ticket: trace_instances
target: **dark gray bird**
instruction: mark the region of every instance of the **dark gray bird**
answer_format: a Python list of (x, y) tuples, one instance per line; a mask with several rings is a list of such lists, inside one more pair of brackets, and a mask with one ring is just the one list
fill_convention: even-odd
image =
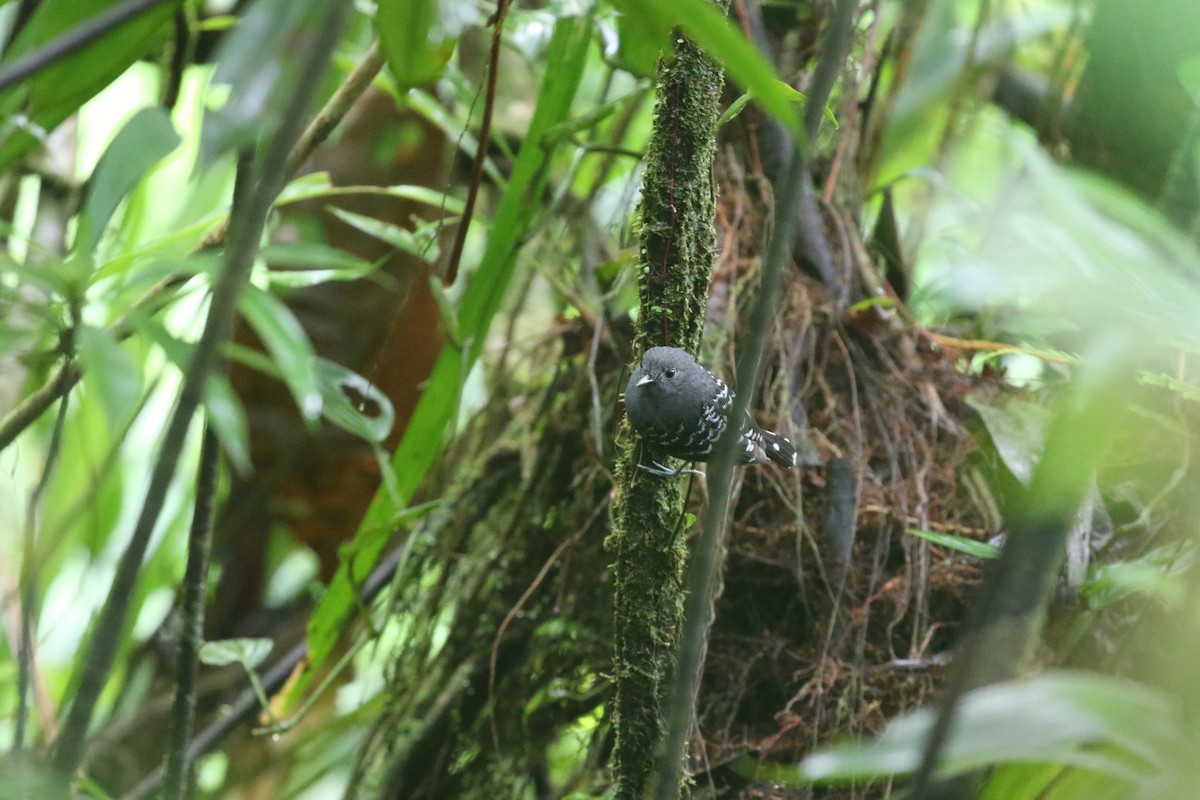
[[(655, 451), (687, 461), (708, 461), (717, 442), (726, 429), (733, 406), (734, 394), (725, 383), (700, 365), (686, 351), (672, 347), (653, 347), (646, 352), (641, 363), (630, 377), (625, 394), (626, 411), (631, 425)], [(778, 434), (764, 430), (747, 414), (741, 424), (736, 451), (740, 464), (764, 463), (769, 460), (785, 467), (796, 466), (796, 451), (788, 439)], [(653, 474), (670, 476), (679, 474), (680, 470), (670, 470), (656, 462), (652, 466), (638, 465)]]

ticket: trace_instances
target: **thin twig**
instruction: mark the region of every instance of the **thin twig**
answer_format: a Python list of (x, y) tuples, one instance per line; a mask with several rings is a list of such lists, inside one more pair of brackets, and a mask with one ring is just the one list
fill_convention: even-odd
[(493, 113), (496, 101), (500, 53), (502, 46), (503, 26), (512, 0), (499, 0), (493, 19), (493, 34), (488, 71), (488, 79), (483, 114), (477, 144), (477, 152), (464, 209), (447, 264), (444, 279), (446, 285), (453, 284), (457, 275), (466, 237), (471, 222), (486, 159)]
[[(26, 522), (23, 540), (22, 567), (19, 582), (21, 603), (17, 685), (18, 697), (13, 747), (16, 751), (23, 747), (28, 720), (30, 687), (33, 682), (34, 646), (38, 599), (38, 576), (40, 569), (35, 566), (34, 554), (36, 550), (38, 509), (58, 460), (69, 406), (65, 398), (57, 415), (39, 480), (32, 493), (26, 511)], [(67, 339), (73, 341), (78, 324), (78, 305), (73, 307), (74, 323), (67, 333)], [(73, 344), (68, 346), (68, 350), (73, 349)]]
[(377, 38), (362, 59), (346, 77), (322, 108), (314, 117), (289, 153), (284, 172), (289, 176), (294, 176), (322, 143), (326, 140), (379, 73), (385, 61)]

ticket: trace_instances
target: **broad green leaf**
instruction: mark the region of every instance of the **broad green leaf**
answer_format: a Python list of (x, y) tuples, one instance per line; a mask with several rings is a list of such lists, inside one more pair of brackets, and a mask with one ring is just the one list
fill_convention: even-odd
[(395, 412), (390, 399), (377, 387), (362, 376), (328, 359), (318, 358), (315, 363), (317, 379), (324, 403), (323, 414), (332, 423), (372, 443), (382, 442), (389, 435), (395, 422)]
[(236, 663), (242, 664), (246, 669), (254, 669), (265, 661), (273, 646), (272, 640), (268, 638), (235, 638), (223, 640), (204, 642), (199, 653), (199, 659), (202, 663), (212, 666), (224, 666)]
[[(939, 774), (946, 777), (996, 764), (1020, 762), (1065, 764), (1106, 773), (1121, 779), (1145, 777), (1156, 773), (1173, 743), (1182, 740), (1179, 712), (1160, 693), (1130, 681), (1085, 672), (1054, 671), (1026, 681), (991, 685), (965, 695), (951, 732)], [(838, 745), (805, 758), (795, 776), (801, 780), (827, 782), (910, 774), (920, 762), (922, 749), (934, 717), (930, 711), (924, 710), (894, 719), (880, 738), (870, 743)]]
[[(395, 477), (394, 492), (402, 502), (409, 502), (443, 447), (446, 429), (456, 412), (461, 385), (483, 347), (483, 341), (513, 276), (517, 254), (538, 206), (532, 199), (540, 197), (549, 177), (545, 164), (550, 155), (539, 140), (544, 131), (568, 118), (591, 43), (593, 23), (591, 17), (560, 17), (556, 22), (546, 61), (557, 66), (546, 73), (538, 97), (535, 111), (494, 219), (480, 266), (467, 284), (459, 311), (463, 349), (447, 344), (439, 357), (392, 460)], [(319, 671), (358, 605), (357, 591), (378, 561), (393, 532), (392, 520), (402, 511), (391, 492), (379, 492), (347, 551), (353, 555), (343, 560), (310, 621), (308, 635), (310, 663), (303, 679), (297, 682), (296, 693), (303, 692), (313, 673)]]
[[(0, 168), (39, 144), (42, 138), (134, 63), (165, 39), (174, 11), (174, 4), (163, 2), (113, 29), (92, 43), (53, 63), (24, 82), (0, 94)], [(34, 5), (34, 12), (5, 54), (2, 64), (8, 64), (71, 30), (120, 1), (45, 0)]]
[(1024, 484), (1028, 484), (1042, 449), (1052, 413), (1046, 406), (1015, 399), (996, 405), (989, 405), (974, 395), (966, 397), (967, 403), (979, 414), (1000, 457), (1013, 475)]
[(997, 546), (960, 536), (928, 530), (914, 529), (906, 529), (906, 533), (916, 536), (941, 546), (971, 555), (983, 558), (994, 558), (998, 556), (1000, 551)]
[(210, 164), (223, 154), (253, 141), (260, 132), (273, 130), (279, 122), (300, 75), (300, 57), (305, 49), (299, 45), (323, 25), (328, 3), (324, 0), (256, 0), (242, 16), (232, 31), (223, 37), (217, 52), (217, 64), (212, 83), (229, 86), (229, 97), (219, 110), (205, 115), (201, 136), (200, 163)]
[(617, 19), (617, 28), (619, 35), (616, 62), (621, 67), (642, 78), (654, 78), (658, 60), (662, 53), (665, 39), (651, 32), (646, 26), (640, 24), (628, 14), (620, 14)]
[(181, 140), (176, 132), (166, 111), (159, 107), (148, 107), (138, 112), (123, 126), (98, 162), (89, 182), (74, 247), (76, 254), (86, 254), (93, 251), (117, 206), (153, 166), (179, 146)]
[(458, 38), (474, 5), (461, 0), (379, 0), (375, 19), (381, 47), (390, 69), (400, 88), (404, 90), (438, 80), (454, 51)]
[(138, 396), (141, 390), (141, 380), (138, 366), (132, 357), (109, 331), (83, 324), (76, 332), (76, 342), (85, 370), (86, 385), (97, 392), (110, 425), (117, 429), (127, 420), (132, 410), (136, 409)]
[(304, 418), (310, 422), (320, 417), (323, 405), (322, 394), (314, 367), (315, 355), (307, 335), (299, 321), (288, 307), (274, 295), (252, 286), (247, 286), (239, 297), (238, 308), (271, 355), (280, 375), (290, 390)]

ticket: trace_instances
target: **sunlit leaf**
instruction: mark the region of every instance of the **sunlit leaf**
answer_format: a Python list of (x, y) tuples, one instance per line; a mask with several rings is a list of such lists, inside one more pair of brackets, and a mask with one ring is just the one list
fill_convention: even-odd
[(202, 663), (212, 666), (224, 666), (236, 663), (242, 664), (246, 669), (254, 669), (265, 661), (273, 646), (273, 640), (266, 638), (236, 638), (223, 640), (204, 642), (199, 653), (199, 659)]
[(89, 181), (74, 248), (77, 253), (89, 253), (94, 249), (116, 207), (151, 168), (176, 148), (181, 140), (176, 132), (166, 111), (159, 107), (149, 107), (138, 112), (123, 126), (100, 159)]

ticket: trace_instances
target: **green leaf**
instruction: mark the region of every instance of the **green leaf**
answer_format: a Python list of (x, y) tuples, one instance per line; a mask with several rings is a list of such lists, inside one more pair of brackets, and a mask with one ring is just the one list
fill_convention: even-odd
[(463, 12), (473, 12), (472, 5), (461, 0), (379, 0), (376, 15), (376, 24), (379, 34), (381, 47), (389, 67), (402, 91), (433, 82), (439, 78), (452, 55), (466, 19)]
[[(204, 405), (208, 421), (217, 436), (234, 468), (241, 474), (250, 473), (252, 466), (249, 451), (248, 427), (242, 405), (227, 378), (220, 374), (210, 374), (205, 384)], [(184, 371), (191, 360), (193, 345), (173, 337), (160, 322), (152, 318), (143, 318), (138, 321), (137, 330), (160, 348), (167, 357), (180, 371)]]
[[(1183, 740), (1178, 707), (1172, 706), (1163, 695), (1131, 681), (1083, 672), (1053, 671), (1027, 681), (992, 685), (969, 693), (963, 698), (938, 775), (950, 776), (980, 769), (992, 764), (1021, 762), (1065, 764), (1102, 772), (1123, 779), (1148, 777), (1156, 772), (1173, 743)], [(804, 759), (796, 776), (808, 781), (845, 781), (911, 773), (917, 767), (934, 715), (924, 710), (894, 719), (879, 739), (870, 743), (833, 746)]]
[[(311, 173), (295, 180), (281, 194), (275, 204), (276, 208), (287, 204), (317, 199), (350, 196), (374, 195), (414, 201), (433, 207), (452, 215), (461, 215), (466, 207), (464, 201), (436, 190), (425, 187), (409, 185), (381, 186), (364, 185), (336, 186), (329, 185), (328, 173)], [(320, 180), (313, 180), (315, 175)]]
[(101, 157), (90, 179), (76, 237), (74, 250), (78, 254), (90, 253), (99, 241), (108, 222), (120, 202), (138, 183), (150, 169), (179, 146), (181, 139), (175, 131), (167, 112), (159, 107), (149, 107), (139, 111), (123, 126)]
[(911, 529), (906, 529), (906, 533), (919, 537), (938, 545), (974, 556), (984, 558), (996, 558), (1000, 552), (999, 548), (993, 545), (964, 537), (929, 530)]
[(288, 307), (276, 297), (252, 285), (245, 288), (238, 300), (238, 308), (273, 358), (280, 375), (288, 387), (303, 417), (310, 421), (318, 419), (322, 411), (322, 394), (314, 367), (315, 355), (308, 337), (299, 321)]
[(1009, 400), (1001, 405), (990, 405), (973, 395), (966, 398), (967, 404), (979, 414), (999, 455), (1014, 477), (1025, 484), (1029, 483), (1045, 441), (1046, 431), (1053, 413), (1044, 406), (1020, 400)]
[(672, 31), (677, 28), (685, 32), (747, 92), (752, 95), (765, 112), (783, 124), (798, 143), (807, 140), (794, 101), (795, 90), (779, 79), (774, 70), (762, 55), (709, 0), (609, 0), (612, 5), (661, 42), (667, 42)]
[(1168, 389), (1183, 398), (1192, 401), (1200, 401), (1200, 388), (1194, 384), (1186, 382), (1166, 373), (1146, 371), (1141, 371), (1138, 376), (1138, 383), (1142, 385), (1151, 385)]
[(317, 378), (324, 403), (323, 415), (332, 423), (372, 443), (381, 442), (390, 434), (395, 422), (394, 408), (388, 396), (365, 378), (337, 363), (319, 357), (315, 362)]
[[(92, 43), (53, 63), (24, 82), (0, 94), (0, 168), (41, 143), (44, 136), (164, 39), (174, 12), (174, 4), (161, 3), (132, 19), (114, 28)], [(121, 0), (45, 0), (34, 5), (34, 12), (8, 49), (1, 64), (6, 65), (80, 25)]]
[(733, 101), (725, 111), (721, 114), (716, 123), (718, 128), (737, 117), (749, 103), (752, 98), (751, 93), (744, 93)]
[(210, 164), (223, 154), (236, 149), (254, 140), (260, 132), (273, 130), (281, 119), (286, 103), (290, 101), (300, 73), (300, 54), (305, 51), (301, 43), (315, 34), (324, 23), (328, 4), (322, 0), (256, 0), (242, 16), (234, 28), (222, 38), (217, 53), (217, 66), (211, 82), (229, 86), (229, 97), (219, 110), (205, 115), (201, 134), (200, 163)]
[(438, 258), (437, 233), (444, 223), (440, 221), (435, 226), (424, 225), (416, 231), (411, 231), (400, 226), (371, 217), (331, 206), (328, 210), (336, 217), (355, 228), (427, 263), (434, 263)]
[(273, 647), (273, 641), (268, 638), (235, 638), (231, 639), (204, 642), (199, 653), (199, 659), (202, 663), (212, 666), (225, 666), (239, 662), (248, 670), (252, 670), (264, 662)]
[(327, 591), (310, 620), (308, 635), (310, 662), (304, 677), (294, 690), (302, 693), (311, 675), (320, 670), (356, 607), (358, 589), (376, 564), (394, 529), (389, 521), (402, 511), (396, 500), (409, 502), (443, 447), (445, 432), (457, 409), (460, 387), (482, 348), (487, 333), (515, 271), (517, 249), (524, 240), (538, 205), (531, 199), (541, 196), (549, 177), (544, 165), (550, 156), (539, 141), (542, 132), (570, 117), (571, 103), (577, 91), (592, 38), (593, 20), (589, 17), (558, 17), (546, 57), (556, 67), (546, 73), (530, 124), (495, 216), (480, 266), (466, 286), (458, 315), (464, 349), (448, 344), (439, 357), (391, 462), (395, 475), (394, 492), (378, 492), (347, 552), (354, 555), (341, 561)]
[(117, 430), (123, 425), (137, 406), (137, 399), (141, 391), (141, 379), (138, 367), (131, 355), (120, 345), (115, 336), (107, 330), (84, 325), (76, 331), (76, 342), (85, 370), (85, 384), (97, 392), (109, 423)]
[[(319, 243), (307, 242), (294, 244), (276, 243), (268, 244), (260, 249), (260, 257), (272, 267), (265, 271), (265, 277), (271, 284), (291, 288), (307, 287), (326, 282), (356, 280), (375, 273), (378, 266), (348, 252)], [(283, 265), (294, 269), (279, 268)]]

